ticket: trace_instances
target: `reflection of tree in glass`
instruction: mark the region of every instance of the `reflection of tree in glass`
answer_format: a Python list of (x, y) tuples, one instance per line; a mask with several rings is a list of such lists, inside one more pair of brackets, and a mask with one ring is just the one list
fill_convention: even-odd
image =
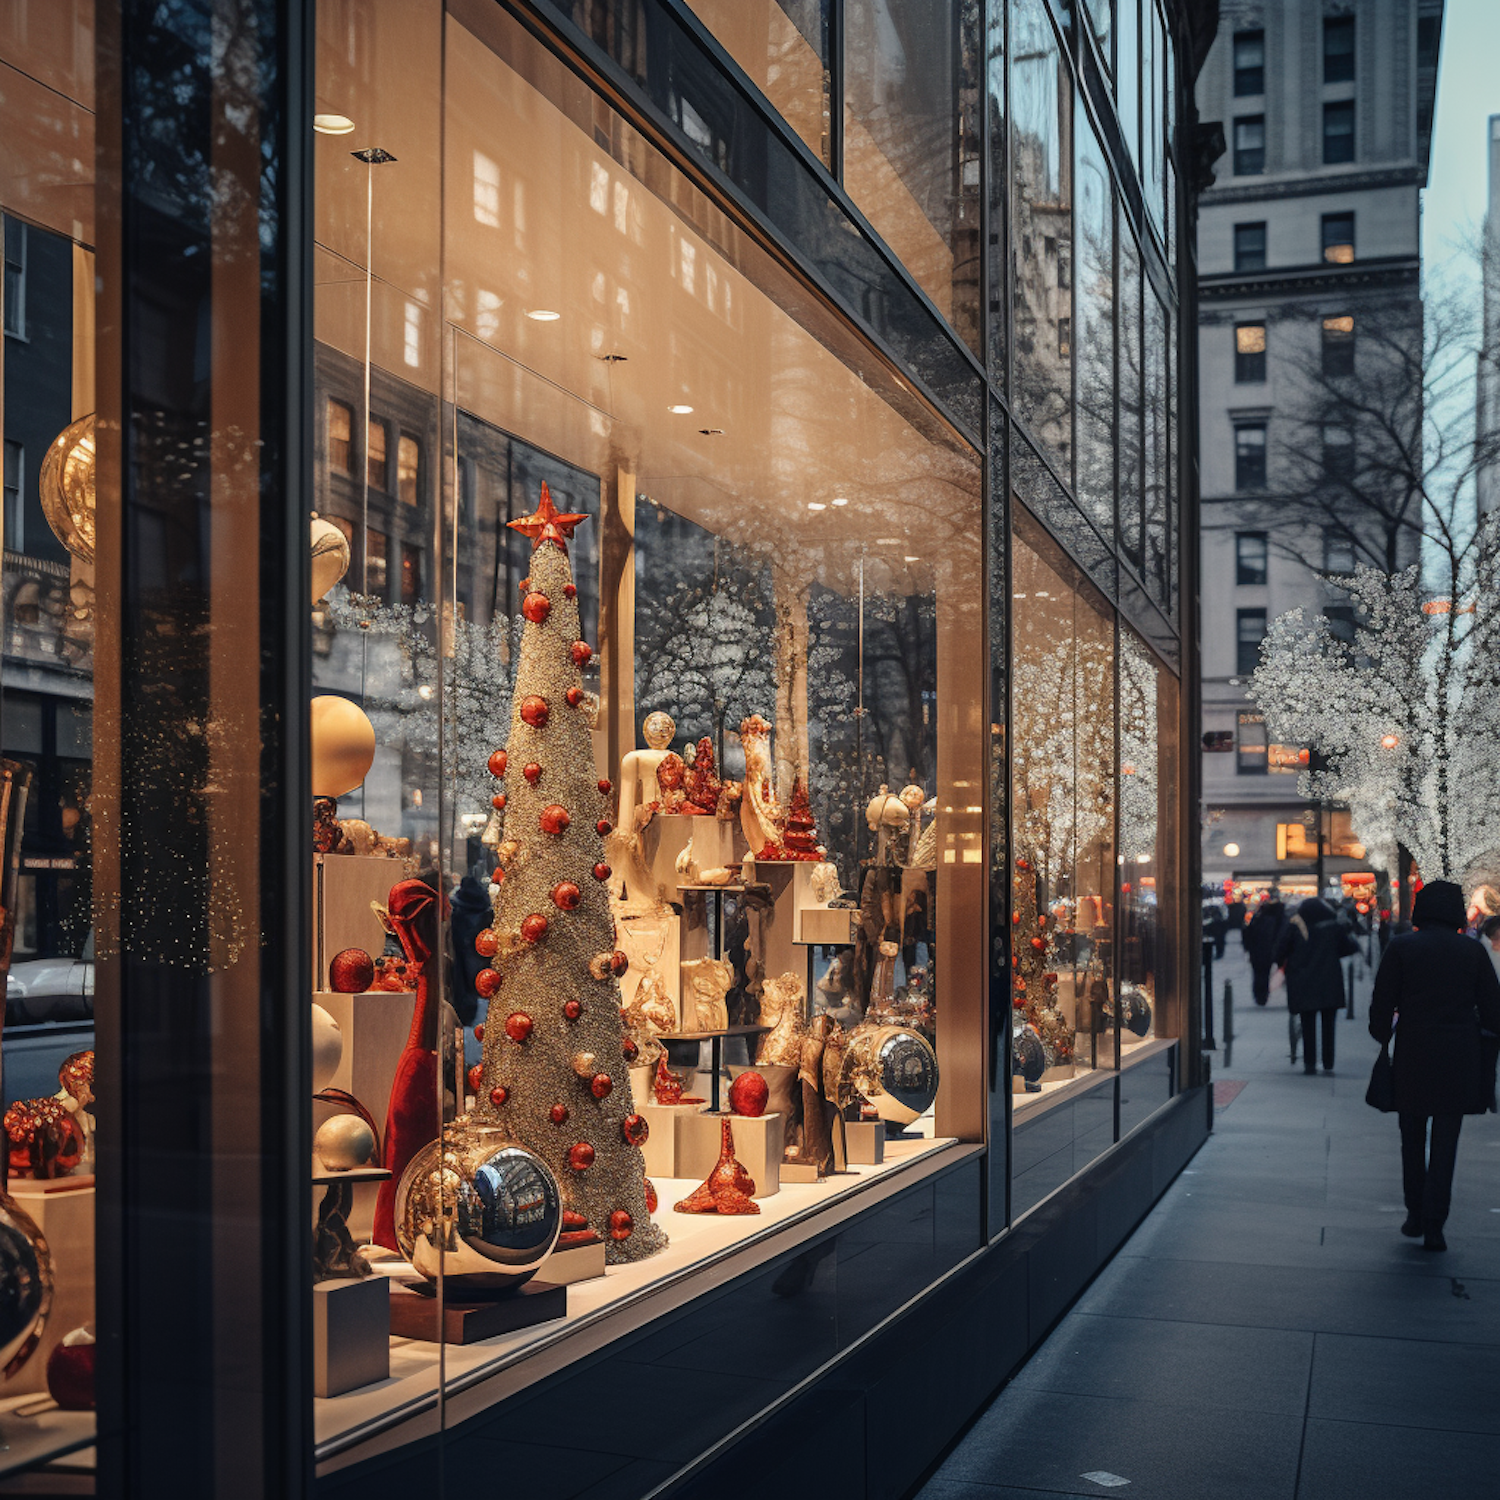
[(1125, 861), (1127, 879), (1132, 879), (1131, 869), (1141, 855), (1156, 856), (1159, 790), (1157, 704), (1157, 668), (1146, 649), (1129, 631), (1122, 631), (1120, 644), (1119, 703), (1121, 777), (1118, 834), (1119, 852)]

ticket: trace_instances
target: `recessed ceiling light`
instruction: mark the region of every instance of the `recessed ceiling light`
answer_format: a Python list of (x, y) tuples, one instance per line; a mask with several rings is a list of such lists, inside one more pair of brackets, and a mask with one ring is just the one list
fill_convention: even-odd
[(333, 113), (319, 113), (314, 116), (313, 126), (315, 133), (330, 135), (346, 135), (353, 132), (355, 126), (353, 121), (344, 115)]
[(690, 405), (682, 404), (669, 405), (668, 410), (671, 414), (682, 415), (692, 414), (694, 408)]
[(526, 311), (526, 317), (532, 320), (540, 322), (554, 322), (560, 320), (562, 313), (552, 310), (539, 308)]
[(825, 502), (808, 502), (807, 508), (811, 511), (816, 512), (820, 512), (826, 509)]
[(887, 537), (885, 538), (877, 538), (875, 544), (879, 546), (893, 546), (900, 545), (901, 539)]
[(907, 563), (913, 563), (920, 560), (919, 556), (911, 555), (906, 555), (903, 560)]
[(614, 352), (609, 352), (598, 356), (601, 361), (608, 363), (620, 363), (627, 362), (628, 356)]
[(831, 503), (836, 507), (843, 507), (848, 505), (849, 501), (847, 497), (834, 497)]

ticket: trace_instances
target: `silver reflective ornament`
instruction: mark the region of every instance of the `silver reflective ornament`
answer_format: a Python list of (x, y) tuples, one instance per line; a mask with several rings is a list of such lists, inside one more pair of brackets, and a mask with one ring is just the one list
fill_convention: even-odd
[(446, 1128), (443, 1142), (432, 1142), (414, 1156), (399, 1183), (395, 1208), (396, 1236), (401, 1251), (423, 1277), (443, 1280), (461, 1294), (492, 1295), (514, 1289), (532, 1277), (555, 1245), (563, 1222), (558, 1184), (547, 1166), (498, 1127), (476, 1124), (464, 1116)]
[(52, 1266), (47, 1243), (33, 1219), (6, 1193), (0, 1191), (0, 1379), (8, 1379), (26, 1362), (40, 1341), (53, 1296)]
[(931, 1044), (920, 1033), (904, 1025), (863, 1024), (849, 1033), (841, 1046), (836, 1038), (825, 1048), (825, 1095), (842, 1110), (860, 1102), (870, 1105), (881, 1119), (903, 1126), (911, 1123), (933, 1106), (939, 1086), (938, 1062)]

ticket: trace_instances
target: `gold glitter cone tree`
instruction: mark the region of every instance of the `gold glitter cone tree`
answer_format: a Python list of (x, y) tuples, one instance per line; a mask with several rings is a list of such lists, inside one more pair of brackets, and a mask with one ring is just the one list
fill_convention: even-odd
[(488, 963), (475, 985), (489, 999), (476, 1110), (479, 1119), (497, 1124), (544, 1160), (559, 1180), (564, 1206), (604, 1238), (610, 1262), (637, 1261), (666, 1246), (666, 1235), (649, 1218), (641, 1143), (648, 1132), (632, 1101), (618, 981), (626, 962), (615, 946), (603, 850), (609, 782), (597, 780), (581, 673), (594, 654), (583, 640), (566, 542), (587, 516), (558, 514), (544, 483), (536, 514), (508, 524), (532, 538), (531, 575), (524, 583), (523, 624), (508, 741), (490, 757), (489, 768), (502, 784), (494, 801), (504, 815), (491, 925), (475, 942)]

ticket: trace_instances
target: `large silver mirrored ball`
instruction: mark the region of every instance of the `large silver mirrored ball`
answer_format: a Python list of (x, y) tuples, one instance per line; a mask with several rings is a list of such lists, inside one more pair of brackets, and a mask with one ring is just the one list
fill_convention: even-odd
[(16, 1372), (36, 1349), (41, 1337), (53, 1297), (51, 1261), (47, 1243), (34, 1221), (8, 1195), (0, 1191), (0, 1379), (6, 1379)]
[(514, 1289), (532, 1277), (556, 1244), (563, 1218), (557, 1182), (543, 1161), (495, 1127), (472, 1124), (463, 1118), (447, 1128), (443, 1142), (432, 1142), (412, 1159), (398, 1186), (395, 1218), (398, 1246), (421, 1275), (461, 1287), (461, 1295), (492, 1295)]
[(842, 1110), (859, 1101), (872, 1106), (879, 1118), (905, 1127), (932, 1107), (940, 1084), (936, 1053), (923, 1035), (907, 1026), (865, 1023), (851, 1031), (841, 1048), (836, 1037), (825, 1051), (825, 1092)]

